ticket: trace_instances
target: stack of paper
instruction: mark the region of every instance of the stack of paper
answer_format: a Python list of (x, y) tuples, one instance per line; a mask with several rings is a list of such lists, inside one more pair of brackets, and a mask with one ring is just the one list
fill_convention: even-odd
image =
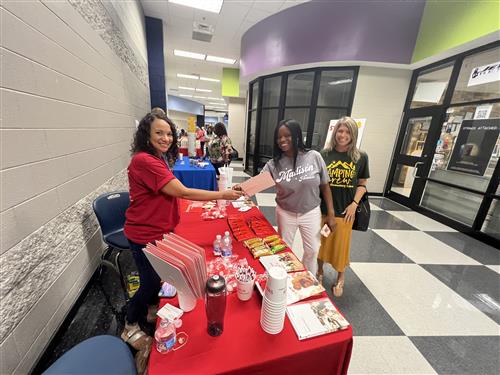
[(175, 286), (178, 292), (179, 302), (181, 309), (185, 311), (190, 311), (196, 306), (196, 299), (203, 297), (205, 284), (207, 278), (206, 273), (206, 268), (205, 253), (204, 249), (179, 236), (172, 233), (165, 235), (163, 241), (156, 241), (156, 244), (148, 244), (144, 250), (147, 257), (153, 267), (161, 278), (163, 280)]
[(345, 329), (349, 326), (349, 322), (340, 314), (336, 308), (328, 298), (322, 298), (311, 301), (297, 304), (287, 307), (287, 314), (300, 340)]

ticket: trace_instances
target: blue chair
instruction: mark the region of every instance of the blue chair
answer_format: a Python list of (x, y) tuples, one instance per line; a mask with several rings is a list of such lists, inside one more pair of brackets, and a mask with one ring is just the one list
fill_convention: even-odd
[[(120, 281), (126, 301), (128, 300), (127, 288), (125, 283), (121, 266), (119, 260), (122, 251), (129, 249), (129, 244), (123, 232), (123, 228), (125, 223), (125, 213), (130, 203), (129, 192), (112, 192), (103, 194), (96, 198), (93, 203), (93, 209), (99, 223), (104, 241), (108, 246), (107, 250), (102, 253), (99, 274), (102, 270), (102, 266), (106, 266), (110, 267), (118, 273), (120, 277)], [(117, 251), (113, 261), (108, 260), (114, 248)]]
[(101, 335), (95, 337), (89, 338), (73, 347), (62, 356), (47, 369), (42, 375), (64, 375), (75, 374), (98, 375), (112, 374), (129, 375), (137, 375), (135, 362), (129, 347), (120, 339), (114, 336), (106, 335)]

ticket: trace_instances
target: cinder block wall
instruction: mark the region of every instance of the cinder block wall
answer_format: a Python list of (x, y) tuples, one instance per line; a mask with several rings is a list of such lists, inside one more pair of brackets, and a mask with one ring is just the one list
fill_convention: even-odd
[(2, 318), (0, 328), (0, 374), (29, 373), (94, 271), (103, 247), (97, 222), (92, 212), (91, 203), (102, 192), (127, 189), (125, 170), (129, 160), (129, 148), (135, 124), (149, 109), (149, 96), (144, 19), (139, 2), (84, 0), (36, 1), (4, 1), (0, 4), (1, 30), (1, 134), (1, 192), (0, 209), (1, 231), (0, 266), (0, 311)]

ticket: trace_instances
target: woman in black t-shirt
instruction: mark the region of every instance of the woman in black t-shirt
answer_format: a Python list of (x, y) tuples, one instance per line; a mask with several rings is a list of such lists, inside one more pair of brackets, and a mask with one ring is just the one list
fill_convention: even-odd
[[(322, 281), (324, 261), (330, 263), (338, 273), (337, 280), (333, 288), (333, 294), (339, 298), (343, 293), (345, 270), (349, 265), (350, 245), (353, 224), (356, 210), (362, 197), (366, 192), (366, 186), (369, 175), (368, 156), (357, 148), (358, 127), (356, 121), (349, 117), (343, 117), (336, 124), (330, 141), (321, 153), (326, 164), (330, 180), (329, 184), (333, 197), (336, 224), (335, 229), (327, 238), (322, 237), (321, 246), (318, 257), (318, 278)], [(322, 211), (325, 215), (324, 205), (322, 203)]]

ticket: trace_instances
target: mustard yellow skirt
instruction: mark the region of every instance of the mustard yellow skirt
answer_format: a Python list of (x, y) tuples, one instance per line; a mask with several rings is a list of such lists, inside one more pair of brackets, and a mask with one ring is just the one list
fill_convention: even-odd
[[(349, 261), (350, 257), (350, 246), (352, 231), (352, 222), (344, 222), (344, 218), (335, 218), (336, 226), (334, 231), (326, 238), (321, 235), (321, 246), (319, 251), (318, 258), (324, 262), (330, 263), (337, 272), (345, 272), (346, 267), (348, 267), (350, 263)], [(322, 217), (322, 227), (325, 223), (325, 216)]]

